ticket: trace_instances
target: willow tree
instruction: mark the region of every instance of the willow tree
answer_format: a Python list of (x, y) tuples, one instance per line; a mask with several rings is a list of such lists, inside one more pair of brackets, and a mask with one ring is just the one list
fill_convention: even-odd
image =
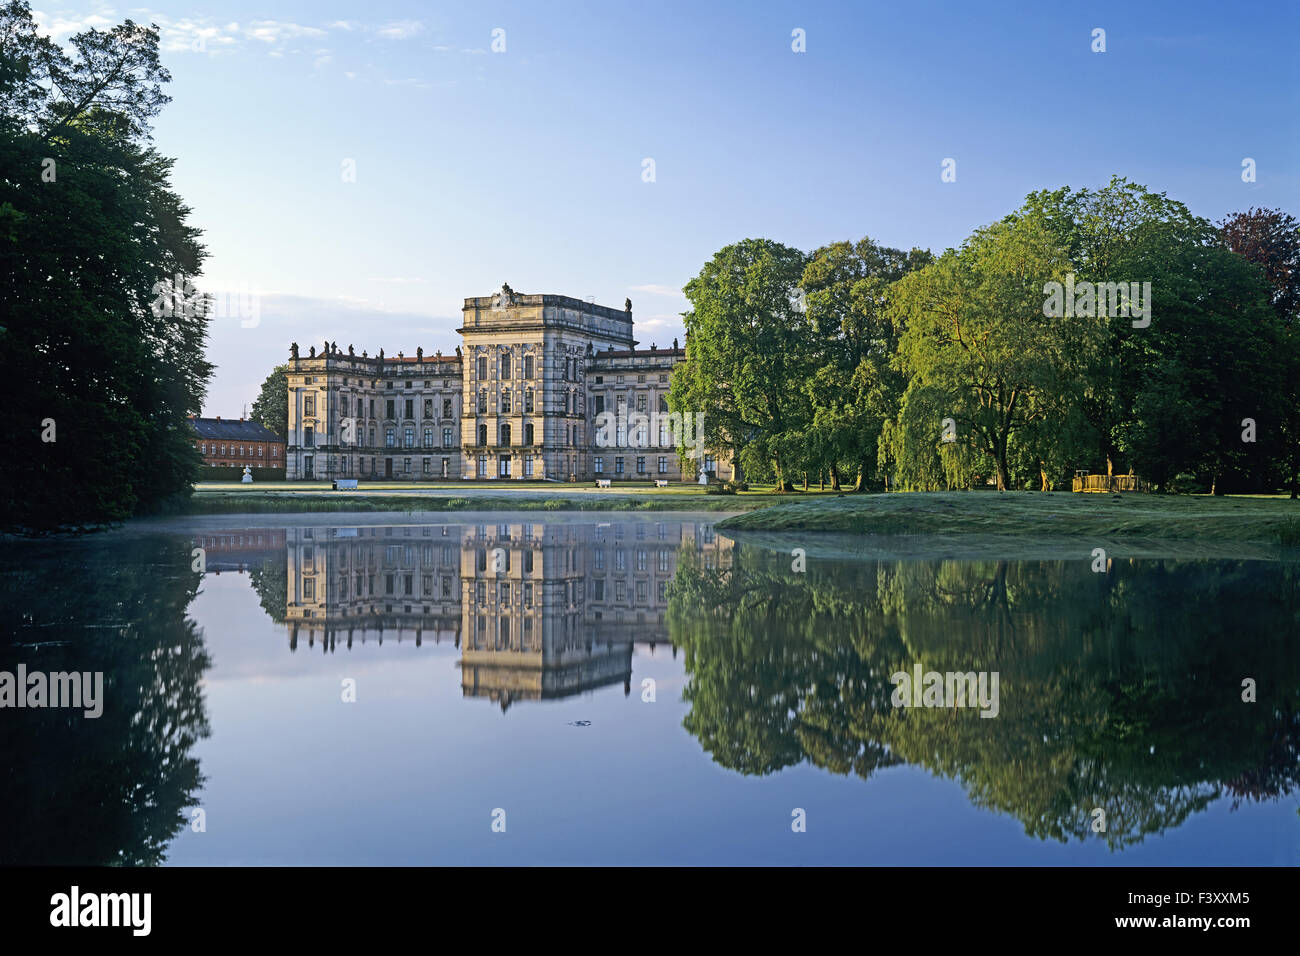
[(1093, 319), (1067, 320), (1045, 316), (1044, 283), (1062, 280), (1070, 265), (1053, 230), (1038, 217), (999, 222), (976, 232), (958, 250), (950, 250), (935, 262), (901, 279), (889, 290), (892, 319), (903, 328), (894, 363), (909, 380), (903, 400), (920, 391), (931, 414), (920, 422), (900, 420), (903, 441), (933, 444), (946, 438), (967, 445), (991, 459), (1000, 491), (1009, 487), (1012, 444), (1027, 427), (1056, 416), (1076, 388), (1075, 355), (1094, 347), (1099, 332)]

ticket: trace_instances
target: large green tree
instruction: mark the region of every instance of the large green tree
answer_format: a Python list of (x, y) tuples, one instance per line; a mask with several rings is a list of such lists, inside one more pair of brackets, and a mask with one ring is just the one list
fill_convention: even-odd
[(1030, 426), (1061, 417), (1062, 407), (1079, 388), (1076, 355), (1093, 350), (1096, 328), (1086, 322), (1066, 322), (1044, 315), (1044, 283), (1062, 279), (1070, 265), (1057, 235), (1038, 216), (1026, 215), (978, 230), (960, 249), (950, 250), (930, 265), (901, 279), (890, 292), (890, 306), (895, 322), (902, 327), (895, 363), (908, 380), (904, 401), (914, 414), (900, 421), (903, 444), (914, 443), (923, 450), (937, 447), (946, 440), (972, 449), (990, 460), (999, 490), (1010, 487), (1013, 444)]
[(158, 63), (158, 30), (127, 21), (107, 32), (91, 29), (70, 38), (71, 55), (39, 35), (25, 1), (0, 6), (0, 178), (0, 299), (6, 319), (0, 338), (0, 424), (18, 449), (0, 470), (0, 525), (25, 531), (100, 523), (155, 509), (188, 492), (199, 466), (187, 417), (199, 412), (211, 367), (203, 357), (208, 321), (203, 297), (192, 286), (204, 256), (198, 231), (186, 222), (190, 211), (170, 187), (171, 162), (148, 146), (148, 123), (166, 101), (160, 87), (170, 78)]
[(288, 426), (288, 364), (276, 365), (261, 386), (259, 395), (252, 407), (251, 418), (275, 433), (283, 440), (287, 440)]
[(687, 336), (685, 360), (674, 369), (669, 400), (673, 412), (704, 414), (706, 442), (709, 447), (729, 447), (744, 460), (768, 463), (781, 491), (790, 489), (789, 476), (804, 452), (804, 432), (812, 416), (802, 385), (815, 369), (810, 326), (798, 292), (805, 259), (803, 252), (770, 240), (749, 238), (720, 250), (683, 289), (692, 307), (684, 315)]
[(897, 331), (886, 307), (888, 287), (911, 271), (933, 261), (929, 251), (914, 249), (907, 253), (863, 238), (856, 243), (836, 242), (813, 252), (801, 279), (821, 367), (805, 385), (814, 416), (808, 435), (813, 459), (831, 473), (833, 489), (839, 490), (840, 468), (846, 465), (857, 472), (857, 491), (867, 491), (877, 475), (877, 450), (884, 423), (896, 417), (905, 382), (890, 362), (897, 346)]
[(1300, 496), (1300, 225), (1294, 217), (1280, 210), (1252, 209), (1227, 216), (1219, 225), (1219, 239), (1223, 246), (1260, 267), (1272, 291), (1271, 299), (1280, 326), (1273, 358), (1280, 364), (1281, 389), (1276, 395), (1279, 429), (1276, 454), (1280, 474), (1289, 489), (1292, 500)]

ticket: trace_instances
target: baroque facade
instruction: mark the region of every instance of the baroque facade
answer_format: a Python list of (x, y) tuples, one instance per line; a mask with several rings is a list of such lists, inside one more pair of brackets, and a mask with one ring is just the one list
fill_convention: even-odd
[[(422, 481), (452, 479), (589, 481), (593, 479), (695, 481), (703, 471), (723, 481), (734, 477), (729, 461), (702, 447), (702, 421), (696, 416), (669, 416), (667, 402), (672, 367), (686, 356), (681, 347), (636, 349), (630, 299), (622, 311), (561, 295), (515, 293), (507, 284), (496, 295), (465, 298), (456, 355), (369, 355), (331, 343), (302, 357), (296, 342), (291, 348), (288, 378), (289, 425), (286, 476), (288, 480), (368, 479)], [(680, 457), (681, 438), (690, 451)]]

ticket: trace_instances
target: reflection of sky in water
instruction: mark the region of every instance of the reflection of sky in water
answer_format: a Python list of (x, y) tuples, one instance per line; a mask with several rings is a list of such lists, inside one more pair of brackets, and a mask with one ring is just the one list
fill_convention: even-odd
[[(636, 643), (632, 652), (630, 695), (619, 677), (596, 689), (557, 699), (516, 699), (505, 713), (492, 699), (467, 697), (461, 683), (462, 652), (449, 640), (361, 640), (326, 651), (302, 635), (291, 653), (286, 626), (267, 616), (247, 574), (208, 572), (187, 613), (200, 626), (212, 664), (202, 682), (211, 735), (192, 747), (206, 778), (199, 800), (207, 815), (207, 832), (179, 831), (166, 854), (168, 864), (667, 863), (1015, 864), (1297, 864), (1297, 793), (1232, 811), (1224, 799), (1134, 846), (1114, 852), (1098, 841), (1040, 841), (1009, 814), (974, 807), (961, 783), (909, 765), (878, 768), (868, 779), (837, 775), (805, 762), (767, 776), (746, 776), (721, 766), (682, 725), (692, 706), (683, 701), (685, 650)], [(642, 703), (640, 682), (649, 676), (657, 682), (657, 702)], [(342, 679), (357, 680), (357, 704), (340, 702)], [(491, 832), (491, 813), (498, 806), (507, 811), (507, 833)], [(791, 809), (807, 810), (807, 833), (791, 833)], [(574, 515), (565, 524), (592, 524)]]

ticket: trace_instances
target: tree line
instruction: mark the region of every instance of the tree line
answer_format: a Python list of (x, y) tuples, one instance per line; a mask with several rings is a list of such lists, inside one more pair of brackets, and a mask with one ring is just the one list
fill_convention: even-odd
[(1300, 464), (1300, 223), (1280, 210), (1248, 208), (1213, 224), (1167, 196), (1117, 176), (1103, 188), (1031, 192), (1020, 207), (937, 257), (928, 250), (889, 248), (869, 238), (831, 243), (808, 254), (769, 239), (747, 239), (722, 249), (686, 285), (687, 358), (672, 373), (672, 409), (704, 411), (709, 446), (731, 449), (748, 479), (774, 481), (782, 491), (813, 481), (859, 490), (930, 490), (994, 485), (999, 489), (1068, 489), (1075, 471), (1137, 474), (1162, 491), (1265, 492), (1287, 489), (1296, 498)]

